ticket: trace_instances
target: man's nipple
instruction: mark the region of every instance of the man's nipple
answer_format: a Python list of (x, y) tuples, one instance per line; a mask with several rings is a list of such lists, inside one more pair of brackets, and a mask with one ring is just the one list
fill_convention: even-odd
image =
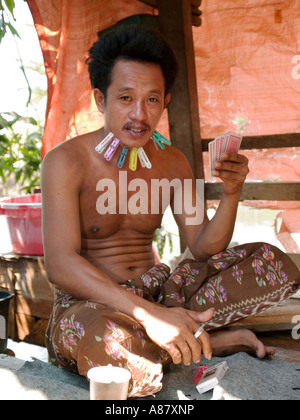
[(93, 226), (90, 228), (90, 232), (95, 234), (99, 231), (99, 227), (97, 226)]

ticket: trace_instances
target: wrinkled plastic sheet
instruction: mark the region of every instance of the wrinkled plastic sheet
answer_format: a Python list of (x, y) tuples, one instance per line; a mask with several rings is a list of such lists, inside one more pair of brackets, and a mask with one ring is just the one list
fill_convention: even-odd
[[(203, 0), (200, 8), (203, 12), (202, 27), (193, 29), (194, 34), (201, 129), (201, 138), (213, 138), (228, 131), (241, 130), (243, 135), (265, 135), (300, 132), (300, 67), (295, 60), (300, 53), (300, 9), (298, 0), (233, 0), (227, 1)], [(104, 122), (94, 103), (85, 62), (88, 49), (97, 38), (97, 32), (102, 30), (131, 15), (141, 13), (153, 14), (153, 9), (137, 0), (117, 0), (110, 2), (103, 0), (28, 0), (36, 26), (44, 56), (49, 86), (49, 95), (46, 125), (43, 138), (43, 155), (58, 143), (80, 134), (98, 129)], [(250, 179), (271, 179), (298, 180), (300, 152), (296, 149), (282, 150), (271, 152), (249, 152), (251, 160)], [(168, 122), (165, 115), (158, 129), (168, 136)]]
[(298, 0), (273, 1), (269, 0), (234, 0), (228, 1), (204, 0), (202, 4), (203, 12), (203, 26), (198, 30), (194, 30), (202, 138), (211, 138), (231, 128), (243, 128), (244, 135), (267, 135), (299, 132), (300, 80), (295, 80), (295, 70), (294, 57), (300, 54), (300, 9)]

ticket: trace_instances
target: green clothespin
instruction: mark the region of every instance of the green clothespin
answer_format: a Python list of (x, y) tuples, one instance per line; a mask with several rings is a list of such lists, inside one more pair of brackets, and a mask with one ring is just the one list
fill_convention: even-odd
[(172, 145), (171, 141), (167, 139), (159, 133), (156, 131), (155, 131), (152, 137), (154, 141), (158, 144), (161, 149), (163, 150), (165, 149), (165, 145), (171, 146)]

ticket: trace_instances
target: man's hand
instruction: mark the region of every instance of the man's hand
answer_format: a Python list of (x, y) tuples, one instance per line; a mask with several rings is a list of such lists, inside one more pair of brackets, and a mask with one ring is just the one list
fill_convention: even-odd
[(225, 194), (234, 194), (241, 193), (244, 183), (249, 172), (248, 161), (247, 157), (240, 154), (232, 153), (226, 153), (222, 155), (222, 161), (216, 163), (215, 168), (213, 175), (219, 177), (224, 183), (223, 189)]
[(212, 318), (214, 311), (210, 310), (202, 313), (190, 311), (180, 308), (171, 308), (157, 307), (156, 314), (146, 315), (142, 323), (148, 335), (152, 341), (169, 353), (175, 365), (183, 362), (186, 366), (190, 365), (192, 361), (195, 363), (200, 363), (202, 352), (209, 361), (212, 356), (212, 349), (209, 334), (205, 330), (197, 340), (194, 335), (199, 328), (199, 324), (208, 321)]

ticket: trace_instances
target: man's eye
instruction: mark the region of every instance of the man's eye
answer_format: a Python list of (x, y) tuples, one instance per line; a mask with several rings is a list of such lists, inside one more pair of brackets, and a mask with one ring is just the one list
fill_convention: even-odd
[(158, 99), (156, 98), (149, 98), (149, 102), (153, 103), (157, 103), (158, 101)]
[(130, 97), (128, 96), (122, 96), (120, 99), (123, 101), (127, 102), (130, 101)]

